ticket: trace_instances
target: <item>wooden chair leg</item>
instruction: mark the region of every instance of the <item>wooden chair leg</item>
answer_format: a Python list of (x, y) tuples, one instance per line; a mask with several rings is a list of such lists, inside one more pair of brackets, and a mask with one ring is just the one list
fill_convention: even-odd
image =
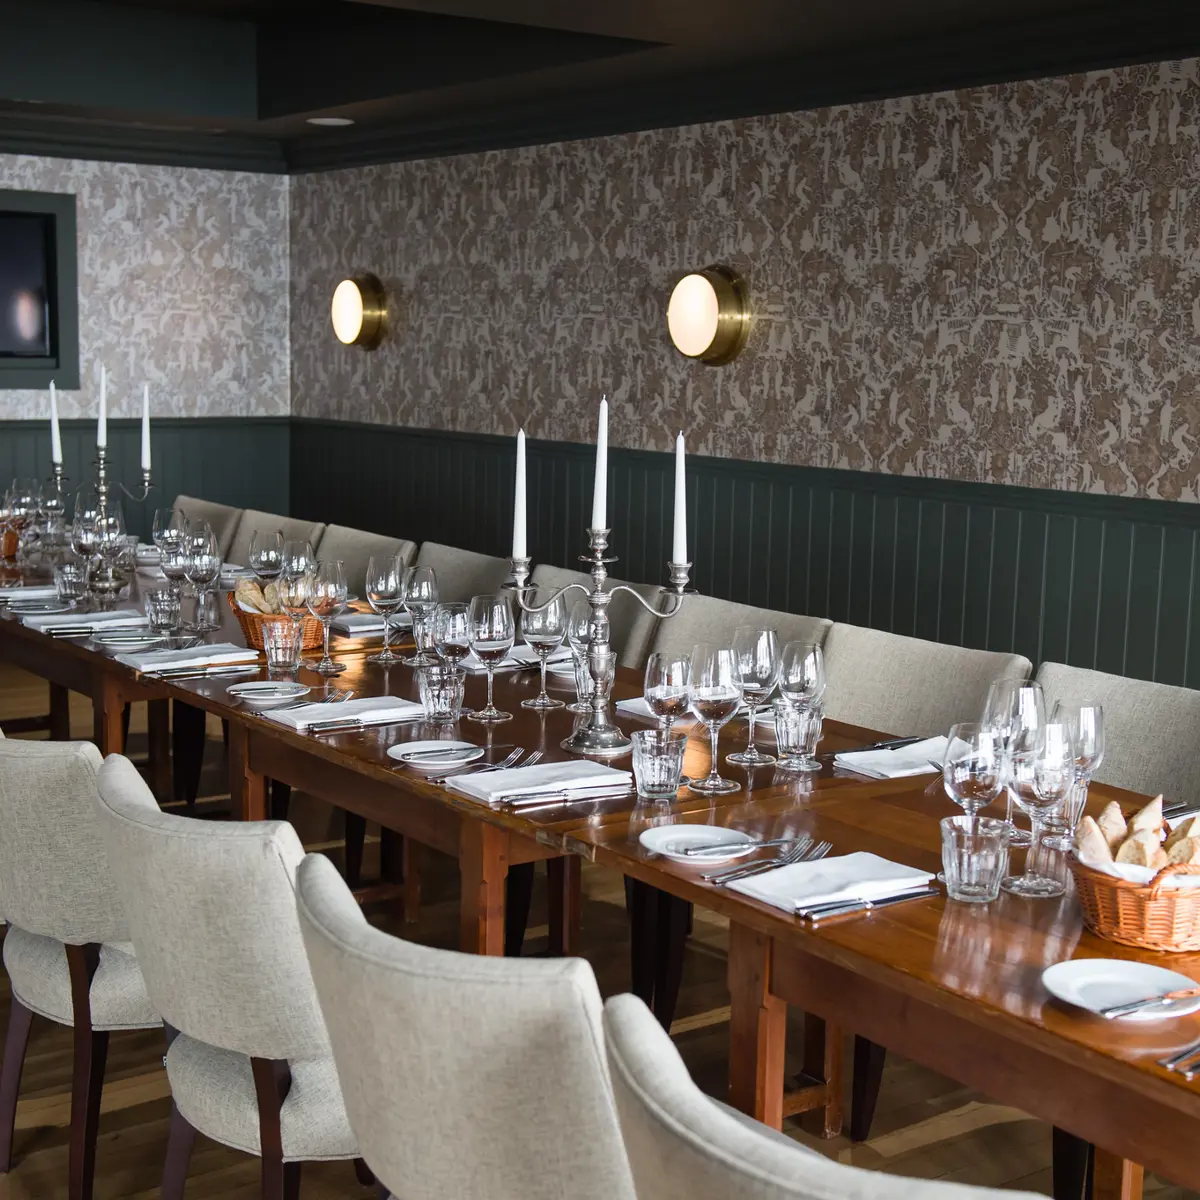
[(161, 1189), (161, 1200), (183, 1200), (190, 1161), (196, 1135), (194, 1128), (187, 1121), (173, 1103), (168, 1144)]
[(656, 937), (659, 890), (626, 875), (625, 880), (626, 904), (630, 924), (631, 978), (631, 992), (649, 1006), (654, 1004)]
[(375, 1185), (375, 1178), (365, 1160), (361, 1158), (354, 1159), (354, 1166), (357, 1183), (365, 1187), (371, 1187)]
[(0, 1175), (10, 1170), (16, 1111), (24, 1062), (34, 1014), (13, 996), (11, 1000), (10, 1013), (5, 1043), (3, 1064), (0, 1068)]
[(296, 1200), (299, 1194), (300, 1163), (283, 1163), (280, 1114), (291, 1085), (290, 1069), (286, 1061), (251, 1057), (251, 1063), (259, 1113), (262, 1184), (261, 1190), (262, 1200)]
[(365, 845), (366, 829), (366, 819), (348, 811), (344, 813), (344, 858), (346, 883), (351, 890), (357, 890), (362, 884), (362, 868)]
[(127, 748), (128, 746), (130, 721), (131, 717), (131, 704), (126, 703), (123, 707), (121, 722), (122, 724), (122, 743)]
[(52, 682), (49, 686), (49, 710), (50, 738), (57, 741), (70, 740), (70, 694), (68, 688)]
[(270, 780), (269, 808), (270, 820), (287, 821), (290, 809), (291, 786), (278, 780)]
[(206, 739), (206, 714), (203, 710), (176, 700), (173, 705), (172, 746), (173, 770), (173, 796), (176, 801), (183, 801), (190, 807), (194, 806), (198, 794)]
[(529, 917), (534, 883), (534, 863), (524, 863), (509, 867), (506, 882), (505, 921), (505, 939), (504, 952), (506, 956), (517, 957), (521, 955)]
[(73, 1013), (74, 1059), (69, 1156), (69, 1200), (91, 1200), (93, 1192), (95, 1157), (102, 1087), (108, 1046), (108, 1033), (92, 1029), (90, 1009), (90, 986), (99, 964), (100, 948), (98, 944), (66, 947), (72, 993)]
[(1091, 1170), (1092, 1148), (1090, 1144), (1055, 1126), (1052, 1131), (1052, 1195), (1055, 1200), (1088, 1200), (1090, 1189), (1089, 1175)]
[(881, 1086), (883, 1071), (886, 1059), (886, 1048), (878, 1045), (863, 1037), (856, 1036), (854, 1045), (852, 1087), (851, 1140), (857, 1142), (865, 1141), (869, 1136)]
[(673, 1020), (681, 984), (688, 932), (691, 921), (692, 904), (664, 892), (660, 894), (658, 907), (657, 938), (653, 1011), (664, 1028), (669, 1031)]
[(581, 924), (582, 880), (582, 859), (569, 853), (546, 861), (549, 932), (549, 953), (553, 956), (569, 956), (577, 953)]

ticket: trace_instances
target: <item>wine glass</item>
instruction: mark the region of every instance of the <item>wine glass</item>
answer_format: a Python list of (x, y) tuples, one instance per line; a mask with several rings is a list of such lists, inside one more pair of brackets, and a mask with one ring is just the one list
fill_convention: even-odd
[(703, 780), (694, 780), (688, 785), (692, 790), (705, 795), (729, 794), (740, 790), (740, 783), (722, 778), (718, 772), (718, 742), (720, 730), (736, 713), (742, 702), (738, 658), (732, 647), (722, 647), (701, 643), (694, 647), (691, 659), (691, 682), (689, 688), (690, 709), (698, 720), (708, 728), (711, 741), (711, 757), (709, 774)]
[(809, 641), (792, 641), (785, 644), (780, 656), (779, 685), (782, 698), (800, 707), (811, 707), (820, 703), (826, 689), (826, 674), (822, 648), (820, 644)]
[(18, 547), (18, 557), (22, 556), (28, 549), (35, 537), (37, 518), (42, 498), (40, 485), (34, 479), (13, 479), (8, 498), (9, 526), (17, 535)]
[(1089, 700), (1075, 702), (1058, 700), (1055, 704), (1049, 720), (1067, 724), (1070, 728), (1075, 750), (1075, 783), (1063, 807), (1061, 819), (1053, 816), (1047, 825), (1055, 824), (1056, 828), (1044, 836), (1044, 846), (1066, 852), (1074, 848), (1074, 832), (1085, 808), (1090, 781), (1103, 760), (1105, 751), (1103, 709), (1099, 703)]
[(365, 592), (366, 598), (373, 611), (384, 618), (384, 632), (383, 647), (380, 652), (368, 657), (367, 661), (386, 666), (390, 666), (400, 661), (400, 657), (394, 654), (390, 647), (391, 617), (403, 603), (406, 572), (407, 568), (401, 555), (376, 556), (369, 558), (365, 580)]
[(1060, 880), (1036, 873), (1036, 858), (1041, 847), (1045, 816), (1065, 802), (1075, 782), (1076, 753), (1070, 725), (1062, 721), (1050, 721), (1042, 726), (1035, 751), (1015, 760), (1009, 791), (1017, 805), (1029, 816), (1031, 823), (1031, 843), (1027, 853), (1024, 875), (1007, 877), (1001, 884), (1003, 889), (1017, 895), (1038, 898), (1052, 898), (1063, 894), (1066, 888)]
[(567, 710), (574, 713), (588, 713), (592, 710), (590, 700), (594, 686), (588, 662), (591, 639), (592, 606), (588, 600), (581, 598), (576, 601), (571, 610), (567, 628), (567, 641), (572, 653), (575, 674), (576, 700), (567, 706)]
[(531, 645), (539, 656), (541, 689), (538, 696), (521, 702), (522, 707), (537, 710), (545, 710), (564, 707), (563, 701), (549, 697), (546, 689), (547, 665), (550, 654), (562, 644), (567, 628), (566, 604), (563, 595), (540, 594), (536, 592), (524, 594), (535, 611), (522, 610), (520, 619), (521, 631), (527, 644)]
[(1004, 756), (1000, 738), (994, 730), (978, 723), (964, 722), (953, 725), (949, 731), (942, 769), (944, 788), (948, 797), (965, 810), (973, 825), (978, 812), (996, 799), (1003, 787)]
[(315, 571), (317, 562), (310, 542), (304, 539), (290, 539), (284, 542), (281, 566), (283, 572), (295, 572), (302, 573)]
[(659, 719), (660, 727), (669, 734), (675, 720), (685, 715), (689, 710), (690, 659), (682, 658), (667, 652), (654, 652), (648, 658), (645, 670), (643, 696), (652, 713)]
[(264, 583), (276, 580), (282, 571), (283, 563), (284, 538), (281, 530), (267, 531), (256, 529), (252, 535), (248, 551), (248, 564), (260, 581)]
[(282, 572), (276, 583), (276, 587), (281, 609), (298, 625), (302, 623), (308, 610), (307, 604), (312, 574), (310, 569), (291, 565)]
[(433, 641), (436, 652), (445, 663), (456, 668), (469, 655), (471, 648), (471, 627), (469, 606), (465, 603), (449, 602), (439, 604), (433, 613), (432, 624)]
[(773, 630), (739, 626), (734, 632), (733, 649), (737, 659), (743, 702), (748, 706), (748, 734), (747, 749), (726, 756), (727, 762), (750, 767), (766, 766), (776, 762), (775, 756), (759, 751), (755, 743), (755, 715), (774, 690), (779, 677), (781, 665), (777, 637)]
[(323, 654), (318, 662), (309, 664), (314, 671), (323, 675), (335, 675), (345, 670), (347, 664), (331, 659), (329, 645), (331, 621), (344, 605), (348, 590), (341, 560), (319, 561), (314, 572), (310, 572), (306, 603), (308, 611), (321, 623), (323, 636)]
[(1014, 797), (1010, 780), (1016, 769), (1040, 746), (1040, 732), (1045, 723), (1045, 702), (1041, 686), (1036, 682), (1021, 678), (1004, 677), (994, 681), (990, 686), (981, 723), (999, 734), (1005, 758), (1008, 793), (1006, 820), (1012, 826), (1010, 845), (1030, 846), (1031, 834), (1015, 826), (1013, 809)]
[(160, 508), (154, 512), (151, 530), (152, 543), (162, 552), (164, 539), (171, 538), (181, 538), (186, 534), (188, 527), (186, 519), (180, 510), (173, 508)]
[(432, 567), (418, 566), (408, 571), (404, 591), (404, 606), (413, 619), (413, 634), (416, 650), (414, 654), (403, 659), (404, 664), (413, 667), (437, 665), (437, 658), (429, 649), (427, 623), (437, 605), (439, 597), (436, 576)]
[(487, 724), (511, 720), (512, 714), (497, 710), (493, 701), (494, 667), (509, 654), (515, 639), (515, 626), (508, 596), (500, 594), (478, 595), (472, 599), (469, 612), (470, 640), (471, 649), (487, 668), (487, 703), (484, 709), (470, 714), (467, 719)]
[(207, 598), (212, 586), (219, 578), (222, 562), (216, 538), (206, 524), (202, 531), (190, 531), (185, 542), (186, 548), (183, 558), (185, 577), (196, 588), (196, 620), (191, 627), (197, 632), (212, 632), (219, 628), (219, 622), (209, 616), (211, 610)]

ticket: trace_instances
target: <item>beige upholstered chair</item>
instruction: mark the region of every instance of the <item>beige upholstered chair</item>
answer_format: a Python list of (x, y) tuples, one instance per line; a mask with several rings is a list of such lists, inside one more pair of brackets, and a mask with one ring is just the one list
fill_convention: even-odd
[(667, 652), (687, 657), (696, 644), (706, 642), (727, 646), (738, 626), (752, 626), (775, 629), (780, 646), (793, 639), (822, 643), (830, 626), (829, 620), (774, 610), (762, 609), (708, 596), (692, 595), (685, 598), (681, 611), (674, 617), (659, 621), (648, 650), (655, 652)]
[(247, 509), (243, 514), (228, 552), (225, 557), (229, 563), (240, 566), (248, 565), (249, 548), (253, 534), (257, 531), (282, 531), (285, 540), (309, 540), (315, 552), (326, 527), (324, 523), (288, 517)]
[(180, 494), (176, 497), (174, 505), (189, 521), (202, 520), (207, 521), (217, 540), (220, 553), (227, 558), (244, 510), (226, 505)]
[(365, 580), (368, 564), (372, 557), (380, 558), (399, 554), (406, 564), (411, 564), (416, 554), (416, 544), (410, 541), (337, 525), (332, 523), (326, 527), (318, 545), (313, 548), (319, 560), (341, 560), (350, 592), (363, 596), (365, 590)]
[(437, 578), (440, 601), (445, 602), (469, 602), (473, 596), (497, 592), (510, 575), (508, 560), (431, 542), (421, 544), (414, 565), (433, 567)]
[(0, 909), (9, 923), (2, 953), (13, 991), (0, 1083), (0, 1174), (10, 1168), (16, 1104), (32, 1019), (35, 1014), (75, 1030), (68, 1194), (75, 1200), (91, 1195), (101, 1094), (110, 1031), (153, 1028), (162, 1024), (148, 997), (97, 828), (95, 801), (100, 754), (91, 743), (37, 742), (0, 739)]
[(614, 1093), (638, 1196), (653, 1200), (885, 1200), (1036, 1200), (1030, 1193), (996, 1190), (887, 1175), (839, 1164), (707, 1097), (693, 1082), (672, 1041), (640, 999), (629, 995), (613, 996), (604, 1007), (603, 1024)]
[(946, 733), (953, 723), (980, 719), (991, 681), (1003, 677), (1027, 677), (1032, 664), (1021, 655), (978, 650), (922, 640), (859, 626), (836, 623), (829, 630), (823, 646), (827, 679), (823, 706), (826, 717), (890, 734), (933, 736)]
[(330, 861), (312, 854), (300, 865), (297, 900), (304, 940), (329, 1032), (350, 1118), (367, 1163), (378, 1179), (404, 1200), (444, 1200), (448, 1197), (538, 1200), (633, 1200), (634, 1194), (611, 1093), (600, 1026), (600, 996), (590, 967), (584, 961), (489, 958), (427, 948), (391, 937), (371, 927)]
[(1040, 665), (1037, 676), (1045, 695), (1048, 716), (1056, 700), (1091, 700), (1101, 704), (1104, 711), (1105, 754), (1095, 780), (1153, 795), (1161, 791), (1168, 800), (1200, 800), (1200, 759), (1195, 748), (1200, 736), (1200, 692), (1192, 689), (1135, 679), (1049, 662)]
[[(644, 667), (659, 619), (650, 613), (631, 595), (623, 593), (616, 596), (609, 605), (610, 642), (617, 655), (618, 665), (640, 670)], [(531, 583), (539, 587), (560, 588), (573, 583), (585, 584), (591, 591), (591, 578), (588, 574), (540, 563), (532, 572)], [(628, 584), (654, 606), (660, 601), (660, 585), (648, 584)], [(567, 597), (568, 614), (581, 594), (576, 590)], [(612, 579), (611, 584), (619, 584), (624, 581)]]
[(295, 871), (304, 853), (292, 826), (281, 822), (207, 822), (163, 813), (130, 761), (114, 754), (100, 768), (97, 807), (102, 838), (144, 970), (147, 988), (172, 1037), (165, 1062), (174, 1104), (162, 1194), (165, 1200), (181, 1198), (195, 1130), (221, 1143), (262, 1158), (264, 1196), (294, 1196), (303, 1160), (357, 1159), (357, 1146), (349, 1125), (297, 921), (294, 891)]

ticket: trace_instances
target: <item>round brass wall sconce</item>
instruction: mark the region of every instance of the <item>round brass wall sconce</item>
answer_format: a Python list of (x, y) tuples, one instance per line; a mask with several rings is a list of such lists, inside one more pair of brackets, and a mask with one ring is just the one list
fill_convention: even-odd
[(331, 320), (336, 337), (345, 345), (357, 345), (369, 350), (377, 346), (386, 332), (387, 298), (382, 282), (373, 274), (367, 273), (342, 280), (334, 291), (331, 306)]
[(668, 329), (673, 344), (684, 355), (714, 366), (730, 362), (742, 351), (749, 332), (750, 316), (745, 285), (740, 277), (730, 269), (719, 265), (712, 265), (700, 271), (687, 274), (677, 283), (671, 295), (667, 312)]

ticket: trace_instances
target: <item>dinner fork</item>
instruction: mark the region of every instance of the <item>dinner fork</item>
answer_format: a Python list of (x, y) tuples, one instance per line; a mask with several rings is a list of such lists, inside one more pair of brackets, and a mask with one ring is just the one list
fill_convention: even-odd
[(788, 865), (795, 861), (799, 861), (799, 856), (812, 846), (814, 840), (806, 835), (798, 839), (790, 849), (768, 859), (704, 874), (700, 878), (717, 886), (731, 881), (784, 865)]
[[(455, 778), (508, 768), (516, 765), (521, 756), (525, 754), (524, 748), (517, 747), (513, 750), (501, 762), (479, 766), (469, 766), (464, 769), (429, 777), (429, 782), (441, 784)], [(540, 752), (533, 752), (540, 759)], [(523, 765), (530, 765), (528, 761)]]

